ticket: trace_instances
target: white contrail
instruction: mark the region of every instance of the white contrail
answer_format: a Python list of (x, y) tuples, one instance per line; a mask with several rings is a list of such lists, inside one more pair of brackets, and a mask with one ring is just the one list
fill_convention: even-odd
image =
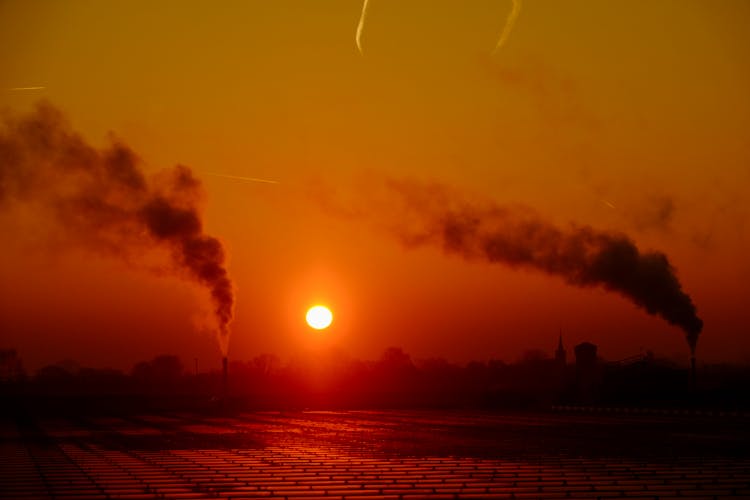
[(35, 90), (41, 90), (46, 89), (46, 87), (40, 86), (31, 86), (29, 87), (18, 87), (8, 88), (7, 90), (12, 91), (16, 91)]
[[(521, 0), (512, 0), (512, 8), (499, 39), (495, 47), (492, 52), (494, 54), (505, 44), (520, 12), (521, 8)], [(355, 38), (355, 42), (360, 55), (363, 55), (363, 51), (361, 41), (361, 37), (367, 15), (369, 3), (370, 0), (364, 0), (363, 3), (359, 21), (356, 31)]]
[(510, 13), (507, 19), (504, 27), (500, 37), (495, 47), (492, 52), (494, 54), (505, 44), (514, 25), (521, 9), (521, 0), (512, 0), (512, 8)]
[(355, 39), (356, 45), (361, 56), (363, 53), (361, 42), (361, 36), (366, 18), (368, 8), (369, 0), (364, 0), (360, 17), (356, 32)]
[(600, 199), (601, 202), (610, 208), (616, 210), (616, 206), (610, 202), (604, 199)]
[(273, 184), (280, 184), (279, 181), (257, 178), (251, 177), (237, 176), (233, 175), (210, 172), (202, 172), (203, 174), (231, 179), (240, 180), (251, 182), (255, 182)]

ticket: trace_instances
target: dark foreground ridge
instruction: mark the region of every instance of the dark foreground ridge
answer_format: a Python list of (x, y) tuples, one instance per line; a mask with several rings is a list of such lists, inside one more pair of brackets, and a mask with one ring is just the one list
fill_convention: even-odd
[(744, 419), (707, 419), (673, 416), (606, 416), (472, 412), (398, 411), (350, 411), (342, 412), (256, 412), (225, 415), (173, 412), (111, 416), (72, 417), (16, 415), (0, 419), (0, 498), (133, 499), (243, 498), (286, 499), (352, 499), (587, 498), (637, 497), (642, 499), (750, 497), (750, 427)]

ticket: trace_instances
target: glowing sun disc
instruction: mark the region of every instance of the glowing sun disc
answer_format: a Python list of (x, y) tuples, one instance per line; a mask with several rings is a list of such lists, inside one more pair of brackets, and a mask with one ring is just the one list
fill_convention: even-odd
[(306, 316), (306, 320), (309, 326), (317, 330), (325, 329), (331, 324), (333, 317), (332, 313), (326, 306), (317, 305), (308, 309)]

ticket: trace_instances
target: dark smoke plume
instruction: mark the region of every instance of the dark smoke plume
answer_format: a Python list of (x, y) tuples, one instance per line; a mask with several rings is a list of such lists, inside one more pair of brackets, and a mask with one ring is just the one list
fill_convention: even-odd
[[(641, 252), (628, 236), (598, 231), (588, 227), (573, 226), (564, 230), (542, 219), (530, 210), (517, 207), (470, 203), (441, 185), (402, 181), (386, 180), (387, 203), (370, 205), (368, 212), (389, 210), (385, 223), (407, 246), (436, 245), (449, 254), (456, 254), (468, 259), (482, 259), (489, 262), (533, 269), (561, 277), (569, 284), (581, 287), (600, 287), (620, 294), (641, 308), (684, 330), (689, 347), (693, 353), (703, 324), (689, 295), (684, 292), (666, 255), (660, 252)], [(351, 216), (364, 213), (348, 211)]]
[(225, 266), (225, 252), (219, 240), (204, 233), (198, 206), (202, 195), (200, 182), (187, 167), (179, 166), (163, 171), (148, 179), (141, 170), (137, 155), (124, 144), (114, 141), (105, 149), (94, 148), (75, 132), (60, 111), (48, 103), (40, 103), (33, 112), (23, 116), (3, 115), (0, 125), (0, 210), (20, 202), (32, 206), (55, 222), (70, 243), (103, 254), (132, 262), (155, 250), (166, 250), (170, 256), (169, 272), (198, 283), (208, 289), (213, 302), (220, 346), (225, 353), (233, 310), (233, 287)]

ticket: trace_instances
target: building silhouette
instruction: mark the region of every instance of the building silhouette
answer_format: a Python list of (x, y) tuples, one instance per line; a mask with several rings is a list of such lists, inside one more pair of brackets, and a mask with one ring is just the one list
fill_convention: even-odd
[(17, 382), (23, 378), (25, 374), (22, 361), (15, 349), (0, 349), (0, 383), (6, 383)]
[(575, 358), (575, 375), (576, 395), (579, 402), (589, 403), (594, 400), (599, 383), (600, 376), (600, 372), (597, 360), (597, 346), (589, 342), (584, 342), (574, 346)]

